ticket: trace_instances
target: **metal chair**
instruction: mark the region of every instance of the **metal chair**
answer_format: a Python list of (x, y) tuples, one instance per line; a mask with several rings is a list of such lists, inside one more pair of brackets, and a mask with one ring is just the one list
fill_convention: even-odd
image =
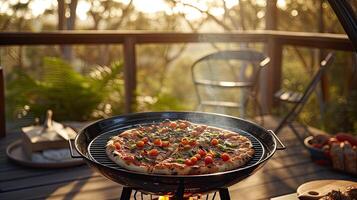
[(270, 59), (263, 54), (262, 53), (250, 50), (227, 50), (223, 51), (219, 51), (205, 56), (194, 62), (191, 68), (192, 78), (195, 88), (198, 100), (198, 110), (206, 110), (208, 107), (217, 109), (230, 109), (232, 108), (239, 109), (240, 117), (244, 117), (246, 113), (245, 110), (249, 99), (252, 99), (254, 104), (254, 112), (257, 108), (261, 117), (262, 115), (262, 110), (257, 98), (259, 75), (261, 69), (269, 63)]
[[(280, 121), (279, 125), (275, 129), (274, 131), (277, 135), (281, 131), (283, 127), (287, 125), (293, 132), (302, 143), (303, 143), (304, 138), (302, 138), (296, 128), (294, 127), (293, 122), (302, 110), (304, 106), (307, 102), (309, 98), (319, 83), (322, 76), (325, 72), (328, 67), (333, 61), (334, 57), (334, 53), (330, 53), (325, 57), (326, 58), (320, 62), (320, 67), (316, 73), (303, 93), (294, 92), (288, 91), (284, 91), (280, 90), (274, 95), (276, 99), (282, 102), (293, 104), (292, 108), (284, 118)], [(311, 135), (306, 126), (303, 125), (305, 132)]]

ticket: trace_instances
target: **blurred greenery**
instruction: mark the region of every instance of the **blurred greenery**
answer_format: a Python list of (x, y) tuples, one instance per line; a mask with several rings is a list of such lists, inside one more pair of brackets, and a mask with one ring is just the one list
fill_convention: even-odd
[[(42, 69), (43, 72), (38, 80), (34, 79), (27, 72), (20, 70), (14, 71), (8, 79), (6, 98), (7, 104), (7, 114), (10, 119), (14, 112), (19, 119), (29, 111), (35, 116), (42, 116), (47, 109), (52, 109), (55, 114), (55, 119), (60, 120), (87, 120), (96, 117), (104, 117), (101, 113), (110, 111), (105, 111), (105, 107), (99, 105), (110, 101), (110, 95), (116, 91), (122, 90), (122, 82), (115, 82), (122, 70), (122, 63), (112, 63), (111, 67), (102, 67), (98, 66), (87, 75), (83, 75), (77, 72), (67, 63), (61, 59), (45, 56)], [(117, 100), (119, 104), (122, 99), (118, 98)]]
[[(0, 49), (0, 64), (5, 67), (6, 83), (6, 107), (7, 121), (13, 121), (17, 123), (22, 119), (33, 120), (34, 117), (43, 117), (46, 109), (53, 109), (55, 120), (91, 120), (124, 113), (123, 63), (117, 61), (123, 58), (122, 46), (115, 44), (105, 45), (45, 46), (8, 46)], [(266, 8), (268, 1), (247, 0), (241, 1), (163, 0), (165, 10), (158, 10), (154, 12), (147, 12), (135, 2), (148, 3), (144, 0), (138, 1), (129, 0), (125, 1), (110, 0), (50, 1), (12, 0), (14, 1), (0, 1), (0, 31), (22, 31), (35, 32), (61, 30), (145, 30), (179, 32), (227, 32), (239, 30), (265, 30), (265, 19), (269, 14)], [(211, 43), (207, 44), (141, 44), (136, 46), (137, 60), (137, 103), (134, 111), (181, 110), (194, 110), (197, 102), (191, 79), (190, 68), (193, 62), (202, 56), (217, 50), (248, 48), (264, 52), (264, 45), (260, 43), (239, 44), (235, 43)], [(327, 71), (329, 98), (327, 102), (321, 101), (320, 96), (313, 95), (299, 117), (299, 121), (324, 130), (332, 134), (341, 131), (357, 133), (357, 99), (355, 83), (351, 79), (356, 62), (352, 59), (353, 53), (338, 51), (333, 66)], [(335, 33), (344, 33), (343, 29), (327, 1), (310, 1), (284, 0), (277, 3), (277, 30)], [(283, 47), (282, 76), (282, 88), (290, 90), (303, 91), (317, 69), (319, 58), (317, 49), (289, 46)], [(357, 1), (349, 1), (355, 9)], [(66, 4), (59, 10), (58, 2)], [(282, 116), (284, 112), (276, 113)]]

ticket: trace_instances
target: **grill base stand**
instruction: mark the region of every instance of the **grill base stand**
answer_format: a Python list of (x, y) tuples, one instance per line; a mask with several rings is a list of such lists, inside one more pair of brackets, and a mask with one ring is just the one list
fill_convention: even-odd
[[(181, 186), (181, 183), (180, 186), (175, 194), (175, 196), (174, 197), (170, 197), (170, 200), (186, 200), (186, 198), (184, 198), (184, 187)], [(120, 199), (121, 200), (130, 200), (131, 194), (133, 190), (133, 188), (127, 187), (123, 187), (122, 193)], [(221, 200), (230, 200), (230, 197), (229, 192), (227, 188), (222, 188), (218, 190), (219, 194)], [(216, 195), (215, 193), (212, 198), (212, 200), (214, 200)], [(134, 196), (135, 200), (136, 200), (136, 196)], [(208, 199), (208, 195), (207, 198), (205, 199)]]
[(120, 200), (130, 200), (131, 194), (133, 189), (129, 187), (123, 187), (123, 189), (121, 195)]

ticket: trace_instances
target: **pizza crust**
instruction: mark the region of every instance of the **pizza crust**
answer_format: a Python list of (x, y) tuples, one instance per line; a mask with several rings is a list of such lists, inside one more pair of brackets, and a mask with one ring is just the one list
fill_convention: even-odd
[(133, 171), (141, 172), (145, 173), (149, 173), (150, 171), (150, 170), (147, 166), (139, 165), (139, 166), (132, 163), (125, 162), (123, 158), (122, 160), (120, 157), (120, 155), (114, 156), (113, 149), (113, 147), (107, 145), (106, 152), (109, 158), (113, 161), (118, 165), (126, 169)]

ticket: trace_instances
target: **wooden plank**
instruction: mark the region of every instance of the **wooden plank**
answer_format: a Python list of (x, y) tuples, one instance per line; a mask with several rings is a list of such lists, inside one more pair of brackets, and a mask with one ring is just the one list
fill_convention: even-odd
[[(109, 187), (101, 188), (100, 190), (72, 191), (69, 192), (65, 194), (60, 194), (62, 193), (52, 195), (48, 197), (45, 198), (48, 200), (57, 200), (70, 199), (74, 200), (89, 199), (113, 199), (119, 200), (122, 191), (122, 187), (116, 186), (111, 186)], [(132, 193), (132, 198), (130, 199), (133, 199), (133, 195)]]
[(61, 170), (56, 173), (50, 174), (45, 174), (42, 176), (37, 176), (28, 178), (18, 179), (8, 181), (4, 182), (0, 182), (0, 187), (2, 192), (21, 190), (23, 189), (30, 188), (40, 187), (43, 185), (59, 184), (60, 183), (73, 181), (78, 180), (87, 179), (91, 177), (96, 177), (101, 176), (97, 173), (94, 173), (91, 169), (87, 168), (82, 168), (84, 169), (71, 170), (67, 170), (65, 171)]
[(74, 192), (91, 191), (99, 191), (105, 188), (116, 187), (120, 191), (121, 186), (120, 185), (109, 180), (101, 176), (97, 176), (99, 177), (95, 177), (85, 178), (69, 182), (62, 182), (55, 184), (51, 184), (45, 185), (38, 187), (32, 187), (20, 190), (6, 192), (0, 193), (3, 199), (15, 199), (17, 198), (22, 199), (26, 197), (30, 199), (43, 199), (49, 196), (54, 195), (58, 195), (60, 194), (65, 196), (68, 193)]
[(125, 39), (123, 49), (124, 47), (124, 66), (125, 98), (125, 113), (129, 113), (133, 111), (135, 109), (136, 95), (136, 60), (135, 43), (135, 39), (130, 37)]
[(58, 173), (65, 175), (66, 172), (77, 171), (88, 171), (89, 167), (87, 165), (83, 165), (83, 166), (74, 167), (61, 169), (51, 169), (31, 168), (22, 167), (20, 168), (16, 168), (11, 170), (5, 171), (0, 173), (0, 183), (2, 182), (16, 180), (23, 180), (29, 178), (35, 177), (39, 177), (54, 174), (60, 174)]
[(4, 78), (4, 74), (3, 69), (0, 65), (0, 138), (2, 138), (6, 136), (6, 131), (5, 114), (5, 95)]
[(230, 189), (231, 197), (237, 197), (233, 199), (243, 199), (247, 200), (250, 199), (254, 200), (259, 199), (268, 199), (272, 197), (295, 192), (298, 186), (306, 182), (314, 180), (327, 179), (339, 179), (356, 181), (356, 179), (347, 175), (335, 173), (328, 171), (320, 171), (322, 172), (308, 174), (290, 178), (282, 179), (266, 184), (256, 185), (248, 187), (239, 187), (239, 183), (232, 192)]
[(223, 42), (227, 43), (236, 42), (266, 42), (268, 38), (278, 39), (284, 44), (289, 45), (308, 46), (308, 47), (332, 49), (349, 51), (353, 51), (352, 43), (345, 34), (312, 33), (302, 32), (272, 31), (263, 30), (265, 31), (233, 31), (229, 33), (197, 33), (163, 32), (137, 31), (123, 32), (125, 31), (61, 31), (36, 33), (28, 32), (0, 32), (0, 45), (43, 45), (66, 44), (123, 44), (126, 38), (134, 38), (138, 44), (151, 43), (192, 43)]
[(284, 168), (276, 169), (273, 170), (268, 168), (264, 168), (252, 176), (248, 178), (242, 182), (237, 184), (230, 187), (230, 190), (236, 190), (240, 188), (249, 187), (256, 185), (267, 184), (278, 181), (284, 179), (297, 177), (302, 176), (307, 176), (305, 175), (310, 174), (317, 173), (323, 171), (329, 171), (329, 168), (324, 167), (316, 165), (312, 163), (303, 163), (289, 167)]
[(138, 43), (183, 43), (190, 42), (194, 43), (199, 42), (231, 42), (235, 41), (246, 42), (265, 42), (265, 34), (261, 32), (244, 32), (222, 33), (189, 33), (167, 32), (137, 31), (123, 32), (125, 31), (57, 31), (55, 32), (44, 32), (40, 33), (24, 32), (0, 32), (0, 45), (38, 45), (61, 44), (123, 44), (126, 38), (135, 38)]

